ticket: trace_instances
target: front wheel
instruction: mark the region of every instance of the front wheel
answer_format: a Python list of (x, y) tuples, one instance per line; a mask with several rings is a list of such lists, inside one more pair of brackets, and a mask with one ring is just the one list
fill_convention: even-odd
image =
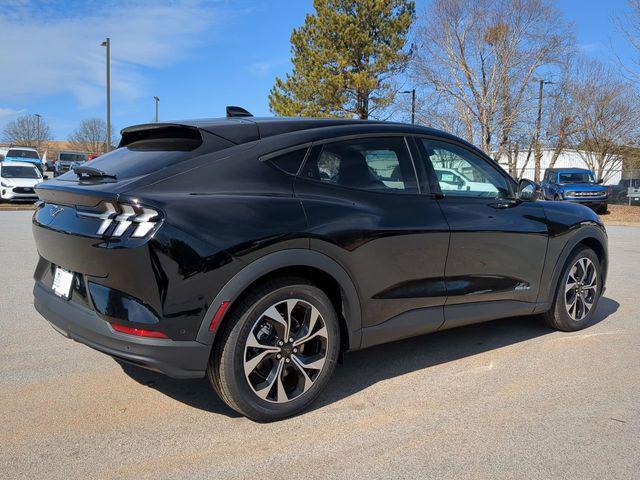
[(602, 290), (602, 269), (599, 259), (592, 249), (585, 247), (574, 252), (568, 259), (565, 265), (558, 284), (554, 301), (550, 310), (543, 315), (546, 322), (552, 327), (564, 331), (574, 331), (583, 329), (589, 325), (595, 312)]
[(324, 292), (304, 279), (292, 278), (283, 278), (268, 282), (248, 293), (234, 308), (212, 353), (207, 371), (209, 380), (219, 395), (231, 408), (256, 421), (273, 421), (293, 415), (306, 408), (323, 390), (332, 374), (339, 354), (340, 340), (340, 330), (337, 315), (330, 300)]

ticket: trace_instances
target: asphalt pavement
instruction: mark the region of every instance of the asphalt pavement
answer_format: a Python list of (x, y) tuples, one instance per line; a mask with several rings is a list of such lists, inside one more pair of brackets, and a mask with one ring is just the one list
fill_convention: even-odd
[(0, 479), (41, 479), (133, 478), (138, 479), (293, 479), (360, 478), (455, 479), (504, 478), (640, 479), (640, 227), (609, 227), (611, 264), (607, 290), (598, 308), (596, 324), (581, 332), (563, 333), (548, 329), (535, 318), (508, 319), (451, 330), (348, 354), (326, 390), (311, 410), (289, 420), (259, 425), (232, 412), (216, 397), (205, 380), (179, 381), (131, 367), (124, 369), (111, 358), (58, 335), (33, 308), (31, 291), (36, 252), (31, 235), (30, 212), (0, 212)]

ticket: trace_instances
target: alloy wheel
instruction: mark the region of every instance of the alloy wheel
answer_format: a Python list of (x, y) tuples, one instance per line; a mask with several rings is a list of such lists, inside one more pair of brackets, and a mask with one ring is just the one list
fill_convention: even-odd
[(565, 303), (567, 312), (570, 318), (575, 321), (579, 321), (585, 318), (592, 309), (598, 290), (598, 276), (595, 264), (588, 257), (583, 257), (578, 259), (570, 269), (565, 286)]
[(288, 299), (273, 304), (260, 315), (249, 332), (244, 351), (243, 360), (244, 374), (253, 392), (262, 399), (274, 403), (285, 403), (293, 400), (308, 391), (318, 378), (326, 362), (329, 341), (326, 324), (318, 309), (310, 303), (301, 299)]

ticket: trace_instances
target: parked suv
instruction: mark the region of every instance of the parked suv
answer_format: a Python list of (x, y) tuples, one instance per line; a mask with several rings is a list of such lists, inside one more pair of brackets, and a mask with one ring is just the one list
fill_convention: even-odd
[(35, 185), (44, 179), (39, 169), (32, 164), (27, 162), (13, 162), (0, 162), (0, 200), (12, 201), (29, 200), (36, 200), (37, 196), (34, 189)]
[(24, 162), (32, 164), (38, 168), (42, 174), (43, 170), (43, 165), (37, 149), (31, 147), (11, 146), (7, 151), (5, 155), (4, 162)]
[[(616, 203), (625, 204), (629, 204), (629, 195), (628, 197), (629, 188), (640, 188), (640, 178), (633, 179), (621, 179), (618, 184), (611, 187), (610, 196), (611, 202)], [(637, 204), (639, 200), (637, 197), (632, 197), (631, 202)]]
[[(238, 412), (258, 421), (279, 419), (302, 411), (325, 388), (341, 353), (395, 340), (503, 317), (541, 314), (552, 327), (569, 332), (587, 327), (593, 319), (607, 273), (607, 237), (602, 223), (590, 209), (567, 202), (536, 202), (537, 186), (528, 180), (515, 181), (479, 149), (448, 133), (412, 125), (359, 120), (259, 118), (244, 117), (140, 125), (123, 129), (119, 148), (36, 187), (41, 202), (32, 219), (39, 260), (34, 275), (35, 308), (62, 334), (116, 358), (178, 378), (207, 377), (221, 399)], [(439, 181), (436, 170), (451, 169), (483, 188), (449, 189)]]
[(82, 164), (88, 160), (87, 154), (82, 152), (70, 151), (61, 151), (58, 155), (57, 159), (54, 165), (54, 176), (58, 176)]
[(608, 198), (608, 191), (607, 187), (603, 186), (601, 180), (596, 181), (593, 172), (587, 169), (571, 168), (553, 168), (546, 170), (544, 178), (541, 184), (544, 193), (544, 197), (548, 200), (561, 200), (578, 203), (591, 207), (599, 213), (605, 213), (607, 210)]

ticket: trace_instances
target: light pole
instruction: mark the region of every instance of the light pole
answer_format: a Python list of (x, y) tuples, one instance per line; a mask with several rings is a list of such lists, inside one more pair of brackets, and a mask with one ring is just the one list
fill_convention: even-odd
[(38, 153), (40, 150), (40, 123), (41, 115), (39, 114), (33, 114), (36, 118), (36, 141)]
[(411, 124), (415, 124), (416, 99), (416, 92), (415, 88), (411, 90), (402, 91), (399, 93), (404, 94), (410, 94), (412, 95), (411, 116)]
[(100, 45), (106, 47), (106, 148), (106, 152), (110, 152), (110, 38), (108, 37)]
[(536, 182), (540, 182), (540, 170), (541, 158), (542, 154), (540, 146), (540, 138), (541, 130), (542, 112), (543, 90), (545, 84), (552, 84), (554, 82), (542, 79), (538, 79), (539, 85), (538, 108), (537, 117), (535, 138), (534, 167), (534, 178)]
[(154, 96), (155, 106), (155, 123), (158, 123), (159, 119), (158, 114), (158, 106), (159, 98), (158, 96)]

